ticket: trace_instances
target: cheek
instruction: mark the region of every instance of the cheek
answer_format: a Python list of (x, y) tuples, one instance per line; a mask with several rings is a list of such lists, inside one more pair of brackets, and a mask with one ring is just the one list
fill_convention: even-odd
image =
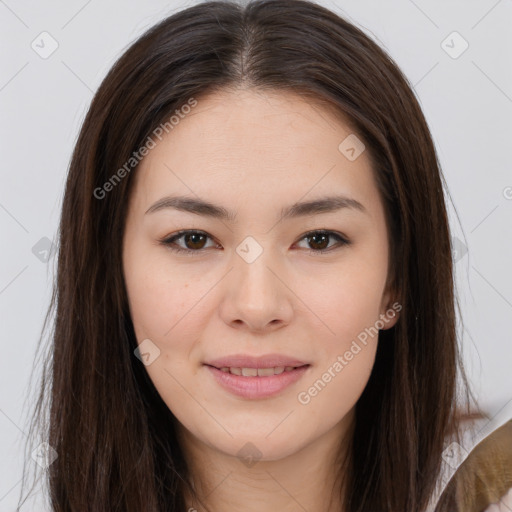
[(304, 382), (296, 397), (300, 413), (310, 424), (310, 428), (318, 433), (324, 432), (333, 427), (352, 410), (367, 385), (375, 359), (377, 338), (375, 342), (364, 345), (358, 342), (352, 345), (349, 350), (335, 354), (323, 365), (319, 365), (316, 371), (309, 380)]
[(352, 341), (356, 339), (362, 341), (375, 337), (375, 326), (380, 314), (380, 307), (386, 275), (376, 265), (372, 267), (354, 260), (348, 264), (347, 262), (337, 270), (330, 269), (325, 275), (318, 273), (315, 279), (297, 280), (302, 285), (297, 288), (297, 295), (302, 298), (310, 311), (309, 316), (317, 326), (318, 339), (322, 341), (315, 348), (323, 352), (324, 357), (332, 358), (334, 354), (342, 353), (350, 348)]
[(375, 324), (379, 317), (382, 278), (378, 272), (359, 273), (352, 268), (339, 273), (337, 278), (323, 281), (317, 281), (315, 285), (308, 287), (308, 305), (321, 322), (317, 322), (318, 328), (315, 347), (317, 361), (314, 373), (302, 385), (297, 396), (297, 401), (314, 424), (314, 428), (320, 431), (335, 424), (349, 412), (364, 391), (374, 364), (378, 341), (378, 329)]
[[(189, 414), (193, 407), (188, 403), (190, 396), (184, 392), (182, 386), (188, 383), (190, 369), (188, 365), (189, 355), (193, 349), (195, 340), (199, 339), (202, 328), (201, 319), (201, 296), (206, 294), (208, 288), (175, 267), (170, 267), (168, 262), (159, 255), (149, 259), (146, 255), (150, 254), (150, 250), (139, 252), (145, 254), (145, 258), (137, 257), (137, 253), (132, 253), (125, 267), (125, 280), (130, 306), (130, 312), (138, 344), (149, 338), (158, 348), (159, 354), (144, 368), (164, 401), (171, 410)], [(206, 288), (198, 290), (197, 286)]]
[[(139, 341), (145, 338), (154, 339), (159, 345), (164, 345), (193, 320), (197, 322), (197, 314), (200, 308), (196, 308), (202, 295), (206, 295), (207, 287), (204, 281), (180, 270), (175, 266), (171, 267), (164, 251), (164, 255), (156, 254), (152, 258), (144, 257), (137, 253), (132, 253), (125, 267), (125, 280), (132, 319), (137, 337)], [(155, 248), (145, 251), (145, 255), (155, 252)]]

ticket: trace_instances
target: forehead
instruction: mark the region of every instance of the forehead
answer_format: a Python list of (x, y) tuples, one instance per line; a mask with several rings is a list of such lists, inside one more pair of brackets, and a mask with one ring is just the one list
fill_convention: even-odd
[(349, 119), (331, 105), (326, 102), (290, 91), (263, 91), (256, 89), (238, 89), (214, 92), (199, 98), (198, 104), (180, 123), (180, 130), (173, 129), (174, 135), (178, 130), (183, 137), (190, 136), (193, 132), (210, 135), (210, 139), (201, 141), (209, 147), (216, 145), (247, 144), (256, 152), (261, 149), (272, 148), (278, 155), (280, 148), (286, 149), (292, 147), (314, 149), (317, 142), (324, 141), (323, 147), (335, 142), (340, 134), (349, 134), (353, 132)]
[(298, 200), (307, 194), (310, 200), (315, 196), (335, 192), (357, 197), (360, 202), (374, 202), (377, 197), (369, 158), (365, 150), (354, 160), (349, 159), (340, 151), (340, 143), (355, 135), (351, 126), (338, 112), (321, 103), (295, 93), (251, 90), (225, 90), (197, 98), (197, 104), (163, 137), (142, 161), (136, 172), (137, 189), (145, 196), (145, 204), (162, 196), (167, 192), (177, 192), (218, 198), (217, 202), (232, 204), (241, 198), (273, 204)]

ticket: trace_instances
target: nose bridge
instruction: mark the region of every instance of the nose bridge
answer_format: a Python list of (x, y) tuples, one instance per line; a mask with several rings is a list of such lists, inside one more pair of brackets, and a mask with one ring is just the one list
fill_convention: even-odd
[[(268, 244), (265, 247), (252, 236), (247, 236), (236, 248), (237, 257), (235, 260), (235, 278), (238, 282), (239, 286), (246, 292), (259, 294), (260, 293), (268, 295), (269, 288), (275, 288), (278, 282), (273, 272), (269, 270), (278, 265)], [(277, 292), (269, 294), (275, 296)]]
[(258, 242), (254, 237), (248, 236), (236, 248), (236, 254), (234, 254), (233, 267), (230, 277), (229, 292), (225, 295), (222, 311), (225, 321), (229, 323), (241, 321), (251, 328), (262, 328), (271, 323), (276, 325), (276, 320), (288, 322), (292, 310), (287, 292), (287, 288), (278, 277), (281, 267), (274, 257), (274, 252), (269, 248)]

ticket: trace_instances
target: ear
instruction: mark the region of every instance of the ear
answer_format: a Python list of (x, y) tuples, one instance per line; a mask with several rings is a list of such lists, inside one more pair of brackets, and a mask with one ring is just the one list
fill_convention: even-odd
[(397, 322), (400, 316), (400, 312), (402, 309), (402, 305), (400, 300), (398, 294), (394, 288), (388, 287), (382, 298), (380, 312), (380, 319), (384, 325), (381, 330), (386, 330), (394, 326)]

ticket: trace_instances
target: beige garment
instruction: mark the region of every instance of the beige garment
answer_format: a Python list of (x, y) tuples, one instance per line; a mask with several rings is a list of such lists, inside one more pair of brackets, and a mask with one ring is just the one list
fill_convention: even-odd
[[(512, 498), (512, 493), (506, 494), (512, 487), (512, 420), (510, 420), (482, 440), (470, 453), (454, 474), (444, 491), (438, 503), (449, 503), (453, 512), (483, 512), (512, 511), (512, 504), (508, 504)], [(498, 504), (502, 508), (493, 508), (493, 504)]]
[(490, 505), (484, 512), (507, 512), (512, 511), (512, 486), (509, 491), (506, 495), (502, 497), (498, 503)]

